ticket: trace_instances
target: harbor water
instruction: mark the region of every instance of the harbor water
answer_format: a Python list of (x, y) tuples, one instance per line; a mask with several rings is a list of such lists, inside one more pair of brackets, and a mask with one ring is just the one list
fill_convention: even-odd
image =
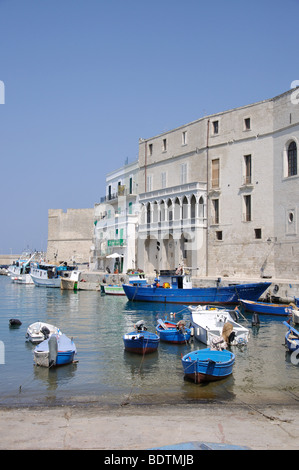
[[(105, 296), (98, 291), (73, 291), (14, 284), (7, 276), (0, 276), (0, 338), (3, 355), (0, 365), (0, 406), (93, 405), (107, 406), (181, 404), (221, 402), (253, 405), (274, 404), (296, 404), (299, 399), (299, 367), (286, 350), (284, 344), (284, 337), (287, 330), (283, 323), (284, 317), (260, 316), (260, 327), (252, 327), (250, 315), (241, 314), (239, 322), (250, 330), (249, 345), (231, 348), (236, 356), (233, 374), (225, 380), (200, 385), (184, 380), (181, 356), (192, 350), (207, 347), (196, 340), (184, 345), (173, 345), (161, 342), (157, 352), (143, 357), (124, 351), (122, 336), (134, 329), (133, 325), (142, 318), (146, 323), (149, 331), (154, 331), (158, 318), (190, 321), (190, 314), (183, 305), (130, 302), (124, 297)], [(77, 363), (49, 369), (34, 365), (33, 357), (34, 345), (25, 340), (27, 326), (37, 321), (49, 323), (60, 328), (63, 333), (73, 338), (77, 348)], [(11, 328), (8, 321), (12, 318), (18, 318), (23, 324), (17, 328)]]

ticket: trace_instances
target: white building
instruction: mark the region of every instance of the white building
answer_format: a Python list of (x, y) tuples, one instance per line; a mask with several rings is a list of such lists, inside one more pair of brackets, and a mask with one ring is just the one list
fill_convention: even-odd
[(94, 212), (95, 216), (94, 231), (94, 257), (93, 269), (98, 270), (105, 270), (111, 272), (127, 272), (127, 270), (136, 268), (136, 225), (138, 221), (137, 190), (138, 192), (138, 161), (136, 161), (108, 174), (106, 178), (106, 195), (102, 198), (100, 203), (95, 204)]

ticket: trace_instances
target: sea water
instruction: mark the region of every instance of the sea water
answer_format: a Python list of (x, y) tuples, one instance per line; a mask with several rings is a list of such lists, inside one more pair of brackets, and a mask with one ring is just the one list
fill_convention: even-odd
[[(32, 405), (41, 406), (67, 404), (94, 404), (105, 406), (183, 404), (218, 402), (256, 404), (296, 404), (299, 398), (299, 367), (291, 358), (284, 345), (284, 338), (287, 328), (282, 324), (284, 317), (260, 316), (260, 327), (251, 326), (251, 315), (241, 315), (239, 322), (250, 330), (250, 337), (247, 346), (231, 347), (236, 357), (232, 375), (226, 379), (201, 385), (184, 380), (181, 356), (193, 350), (207, 347), (196, 340), (184, 345), (174, 345), (161, 342), (157, 352), (143, 356), (124, 351), (122, 335), (134, 330), (134, 324), (139, 320), (144, 320), (149, 331), (154, 331), (159, 318), (177, 321), (184, 319), (189, 324), (190, 314), (184, 305), (135, 302), (128, 301), (126, 297), (102, 295), (100, 291), (75, 291), (15, 284), (6, 276), (0, 276), (0, 343), (1, 347), (0, 362), (0, 406), (23, 406)], [(73, 338), (77, 348), (76, 363), (49, 369), (36, 366), (33, 360), (34, 345), (25, 340), (27, 327), (38, 320), (55, 325), (68, 336)], [(18, 318), (23, 324), (17, 328), (11, 328), (8, 321), (12, 318)]]

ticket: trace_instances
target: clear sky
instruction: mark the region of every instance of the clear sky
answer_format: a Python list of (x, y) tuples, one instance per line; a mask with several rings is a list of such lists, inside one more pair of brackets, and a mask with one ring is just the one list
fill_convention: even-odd
[(90, 0), (0, 0), (0, 80), (5, 86), (4, 104), (0, 104), (1, 213), (0, 254), (19, 253), (25, 248), (47, 250), (48, 209), (91, 208), (105, 193), (105, 175), (138, 157), (138, 139), (151, 137), (207, 115), (274, 97), (290, 89), (292, 81), (299, 80), (299, 0)]

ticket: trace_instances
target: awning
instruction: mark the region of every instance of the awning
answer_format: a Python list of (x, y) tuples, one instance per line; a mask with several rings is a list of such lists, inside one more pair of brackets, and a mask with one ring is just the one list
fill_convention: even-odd
[(122, 254), (114, 253), (105, 257), (108, 258), (120, 258), (124, 256)]

